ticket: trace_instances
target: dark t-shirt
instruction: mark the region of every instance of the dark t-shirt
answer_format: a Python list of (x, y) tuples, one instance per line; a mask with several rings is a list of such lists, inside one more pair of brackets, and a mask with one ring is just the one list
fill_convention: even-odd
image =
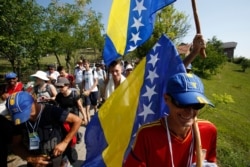
[[(34, 122), (28, 121), (18, 126), (16, 126), (15, 131), (15, 135), (22, 135), (23, 139), (23, 143), (26, 149), (32, 154), (36, 155), (45, 154), (51, 156), (54, 148), (57, 144), (61, 142), (63, 138), (62, 129), (63, 122), (65, 122), (69, 112), (60, 108), (50, 105), (45, 105), (45, 107), (42, 112), (41, 117), (39, 123), (38, 121)], [(30, 124), (33, 126), (35, 132), (37, 132), (40, 139), (40, 148), (37, 150), (29, 150), (29, 132), (32, 132), (33, 130)], [(37, 126), (34, 125), (37, 124)]]
[(55, 100), (56, 100), (56, 101), (59, 105), (62, 108), (72, 113), (74, 113), (78, 115), (77, 112), (78, 114), (78, 107), (77, 102), (80, 98), (80, 96), (76, 90), (72, 90), (70, 94), (69, 95), (65, 97), (61, 92), (58, 93)]

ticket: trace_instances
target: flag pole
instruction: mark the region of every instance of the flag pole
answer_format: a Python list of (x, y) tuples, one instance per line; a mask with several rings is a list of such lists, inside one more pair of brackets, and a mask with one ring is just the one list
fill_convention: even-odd
[[(200, 25), (198, 14), (196, 6), (196, 1), (195, 0), (191, 0), (192, 2), (192, 6), (194, 18), (196, 29), (197, 34), (201, 34), (201, 30)], [(200, 52), (202, 58), (206, 58), (206, 53), (204, 48), (202, 48)]]
[(202, 153), (202, 149), (201, 142), (200, 133), (197, 121), (197, 117), (195, 117), (193, 126), (194, 132), (195, 141), (196, 155), (196, 167), (202, 167), (202, 160), (203, 162)]
[[(203, 162), (202, 154), (202, 150), (200, 134), (199, 127), (198, 129), (197, 117), (195, 117), (194, 124), (193, 124), (195, 140), (196, 156), (196, 167), (202, 167), (202, 160)], [(196, 28), (196, 32), (197, 34), (201, 34), (201, 30), (200, 25), (198, 14), (196, 6), (196, 2), (195, 0), (191, 0), (192, 4), (192, 6), (194, 18)], [(200, 53), (202, 58), (206, 58), (206, 54), (205, 49), (201, 49)]]

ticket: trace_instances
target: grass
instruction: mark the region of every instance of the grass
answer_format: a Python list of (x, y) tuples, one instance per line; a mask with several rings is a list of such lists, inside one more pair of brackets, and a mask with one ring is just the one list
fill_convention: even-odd
[[(218, 131), (217, 150), (217, 154), (218, 162), (220, 167), (250, 167), (250, 108), (250, 71), (248, 68), (245, 73), (240, 72), (241, 68), (240, 66), (232, 63), (228, 63), (222, 68), (220, 73), (208, 80), (203, 79), (206, 94), (212, 102), (216, 105), (215, 108), (206, 107), (200, 111), (199, 118), (206, 119), (212, 122), (216, 125)], [(2, 68), (1, 67), (0, 75), (7, 72), (12, 69), (5, 65), (9, 63), (6, 60), (4, 61), (1, 60), (0, 64)], [(42, 59), (41, 64), (49, 64), (57, 61), (54, 56), (50, 56)], [(66, 65), (63, 57), (61, 57), (62, 65)], [(31, 69), (32, 73), (33, 73), (37, 70)]]
[(240, 66), (231, 63), (227, 63), (224, 67), (220, 73), (208, 80), (203, 79), (205, 90), (207, 95), (216, 105), (215, 109), (206, 108), (200, 112), (199, 118), (207, 119), (214, 123), (217, 127), (218, 131), (217, 150), (217, 155), (219, 163), (221, 167), (249, 167), (250, 165), (250, 111), (249, 113), (250, 105), (249, 101), (250, 97), (250, 73), (248, 69), (245, 73), (240, 72)]

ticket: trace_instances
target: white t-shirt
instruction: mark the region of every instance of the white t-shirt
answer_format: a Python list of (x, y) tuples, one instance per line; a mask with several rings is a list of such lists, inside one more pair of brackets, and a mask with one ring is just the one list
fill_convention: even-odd
[(57, 82), (57, 79), (60, 75), (61, 74), (57, 71), (53, 71), (51, 74), (50, 71), (45, 72), (47, 73), (47, 76), (52, 78), (56, 80)]
[(101, 70), (96, 70), (96, 72), (98, 76), (98, 83), (99, 85), (103, 85), (104, 83), (104, 79), (106, 76), (106, 72), (104, 70), (100, 69)]
[[(87, 70), (89, 71), (85, 70), (83, 77), (84, 83), (85, 81), (85, 85), (84, 89), (87, 90), (89, 90), (94, 84), (94, 78), (97, 79), (98, 79), (98, 75), (97, 75), (96, 71), (94, 71), (91, 69)], [(96, 85), (95, 88), (90, 92), (94, 92), (98, 91), (98, 89)]]
[(83, 77), (83, 71), (86, 69), (77, 67), (74, 71), (75, 81), (75, 83), (79, 84), (77, 83), (82, 83)]

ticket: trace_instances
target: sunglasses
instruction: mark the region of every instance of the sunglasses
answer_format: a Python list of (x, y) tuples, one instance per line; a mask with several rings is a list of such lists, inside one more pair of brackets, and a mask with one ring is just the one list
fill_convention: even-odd
[(64, 86), (55, 86), (58, 88), (64, 88)]
[(202, 109), (205, 105), (206, 104), (200, 104), (200, 103), (185, 105), (180, 104), (175, 100), (173, 100), (175, 99), (171, 97), (171, 100), (174, 105), (178, 108), (182, 108), (183, 109), (188, 108), (192, 108), (194, 110), (198, 110)]

